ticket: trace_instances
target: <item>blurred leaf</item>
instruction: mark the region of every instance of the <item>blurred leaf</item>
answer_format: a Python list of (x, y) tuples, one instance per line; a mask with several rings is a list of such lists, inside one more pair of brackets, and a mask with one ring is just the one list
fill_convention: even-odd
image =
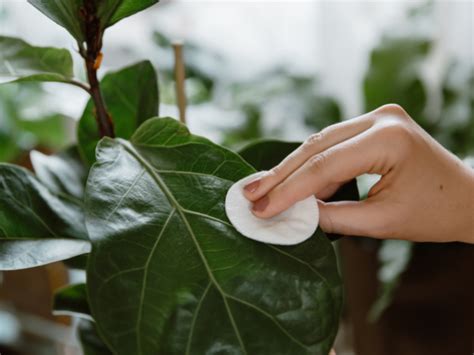
[(49, 190), (56, 194), (62, 194), (74, 197), (81, 201), (83, 200), (84, 189), (87, 176), (87, 169), (81, 159), (76, 146), (74, 146), (56, 155), (46, 155), (37, 151), (32, 151), (30, 154), (32, 164), (36, 175), (39, 181), (43, 183)]
[(365, 110), (370, 111), (378, 107), (388, 103), (395, 103), (399, 104), (413, 117), (423, 124), (424, 119), (422, 114), (425, 108), (426, 102), (426, 91), (421, 80), (420, 71), (420, 64), (427, 56), (431, 47), (431, 41), (426, 39), (414, 38), (384, 38), (380, 46), (373, 50), (370, 58), (369, 69), (364, 80)]
[(73, 37), (79, 42), (84, 42), (85, 38), (83, 25), (81, 21), (80, 13), (80, 9), (83, 3), (83, 0), (57, 0), (53, 1), (37, 0), (29, 0), (27, 1), (35, 7), (45, 15), (61, 26), (68, 30)]
[(431, 134), (443, 145), (448, 149), (456, 154), (463, 156), (474, 154), (474, 67), (464, 67), (460, 65), (452, 65), (446, 72), (442, 85), (442, 94), (443, 102), (439, 119), (431, 130)]
[(96, 328), (96, 324), (94, 322), (83, 319), (81, 319), (78, 325), (78, 336), (81, 343), (82, 348), (84, 355), (112, 355), (112, 353), (105, 344), (99, 335)]
[(73, 120), (70, 118), (61, 114), (54, 114), (36, 119), (20, 119), (16, 121), (16, 126), (22, 136), (29, 132), (32, 135), (33, 145), (40, 145), (54, 149), (59, 149), (65, 146), (70, 140), (68, 131), (73, 124)]
[(176, 119), (150, 119), (140, 127), (130, 141), (104, 138), (97, 147), (97, 161), (92, 167), (86, 190), (87, 224), (93, 246), (88, 265), (87, 284), (91, 310), (99, 330), (113, 352), (119, 354), (249, 353), (328, 354), (337, 330), (342, 297), (334, 250), (321, 230), (300, 246), (278, 247), (256, 242), (242, 236), (229, 224), (223, 205), (226, 192), (233, 182), (255, 171), (236, 154), (201, 137), (193, 136)]
[(32, 46), (20, 39), (4, 36), (0, 36), (0, 76), (13, 77), (13, 82), (26, 81), (42, 81), (67, 82), (71, 80), (73, 76), (73, 65), (72, 58), (68, 50), (50, 47), (38, 47)]
[[(107, 74), (101, 81), (101, 88), (108, 110), (112, 117), (114, 124), (116, 137), (129, 138), (140, 124), (149, 118), (158, 115), (158, 110), (159, 98), (156, 73), (153, 67), (149, 61), (143, 61), (128, 67), (124, 68), (119, 71)], [(78, 134), (79, 148), (83, 156), (91, 165), (95, 160), (95, 148), (99, 139), (99, 133), (94, 114), (94, 105), (92, 100), (89, 101), (78, 125)]]
[[(29, 0), (27, 1), (48, 17), (58, 24), (66, 29), (78, 42), (83, 43), (86, 38), (85, 31), (84, 16), (81, 9), (84, 7), (84, 0), (57, 0), (53, 1), (37, 0)], [(103, 0), (92, 2), (96, 4), (96, 15), (99, 20), (100, 26), (98, 30), (102, 32), (108, 27), (125, 18), (145, 9), (158, 2), (158, 0)]]
[(53, 313), (56, 315), (67, 315), (74, 316), (87, 319), (92, 320), (91, 314), (87, 298), (87, 292), (85, 284), (75, 284), (73, 285), (69, 285), (60, 289), (55, 292), (53, 304)]
[(226, 130), (222, 144), (226, 146), (233, 147), (239, 146), (246, 144), (246, 142), (262, 137), (263, 133), (261, 126), (261, 113), (257, 105), (251, 104), (242, 106), (241, 108), (245, 116), (245, 120), (243, 124), (237, 128), (231, 129)]
[(390, 305), (392, 301), (401, 276), (408, 266), (411, 259), (413, 247), (413, 243), (408, 241), (400, 240), (383, 240), (378, 253), (378, 258), (381, 265), (378, 271), (378, 279), (381, 284), (379, 294), (377, 299), (370, 309), (368, 316), (369, 321), (376, 322), (382, 314)]
[[(85, 227), (82, 206), (72, 199), (65, 196), (55, 195), (44, 186), (27, 170), (14, 165), (0, 164), (0, 240), (11, 243), (0, 243), (0, 268), (21, 268), (30, 267), (58, 260), (61, 248), (66, 248), (62, 260), (87, 252), (86, 244), (63, 241), (66, 238), (87, 240), (88, 236)], [(13, 264), (11, 256), (14, 252), (18, 257)], [(54, 238), (58, 238), (58, 245), (54, 245)], [(44, 244), (36, 240), (37, 239), (44, 239)], [(13, 242), (22, 238), (18, 244)]]
[(302, 144), (299, 142), (287, 142), (276, 140), (256, 140), (258, 141), (252, 142), (243, 148), (238, 152), (244, 159), (258, 171), (271, 169), (278, 164), (293, 151)]
[(308, 100), (307, 106), (304, 120), (306, 125), (318, 131), (330, 125), (340, 122), (342, 118), (340, 108), (336, 100), (332, 98), (327, 96), (322, 96), (316, 95)]
[(0, 234), (0, 270), (16, 270), (35, 267), (75, 257), (79, 255), (85, 254), (90, 252), (91, 247), (89, 242), (84, 240), (64, 239), (60, 238), (44, 239), (4, 239)]

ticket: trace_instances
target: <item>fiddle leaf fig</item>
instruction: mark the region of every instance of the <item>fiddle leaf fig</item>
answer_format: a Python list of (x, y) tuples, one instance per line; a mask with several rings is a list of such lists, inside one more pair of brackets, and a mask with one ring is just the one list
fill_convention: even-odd
[(32, 151), (30, 154), (31, 162), (37, 178), (42, 183), (51, 191), (57, 194), (65, 195), (78, 200), (78, 202), (82, 203), (87, 174), (87, 170), (79, 155), (77, 147), (73, 146), (58, 154), (54, 155), (46, 155), (37, 151)]
[(64, 28), (80, 43), (84, 42), (86, 38), (86, 32), (84, 8), (87, 1), (94, 3), (90, 8), (94, 9), (94, 13), (88, 15), (95, 16), (98, 20), (99, 26), (98, 30), (102, 32), (108, 27), (123, 19), (147, 8), (158, 2), (158, 0), (143, 0), (139, 1), (133, 0), (103, 0), (99, 1), (87, 0), (58, 0), (54, 1), (34, 0), (27, 1), (52, 20)]
[(49, 190), (28, 171), (17, 166), (6, 164), (0, 164), (0, 269), (7, 270), (24, 268), (37, 266), (60, 260), (68, 259), (74, 256), (87, 253), (90, 248), (87, 238), (82, 207), (77, 201), (66, 196), (56, 195)]
[[(106, 104), (114, 122), (116, 136), (127, 139), (131, 137), (136, 128), (147, 119), (158, 115), (158, 86), (156, 73), (152, 65), (149, 61), (143, 61), (133, 65), (112, 73), (107, 74), (101, 81), (101, 87)], [(100, 138), (94, 115), (94, 104), (91, 98), (88, 103), (79, 123), (78, 130), (78, 135), (79, 147), (84, 158), (90, 163), (94, 162), (95, 158), (95, 148)]]
[(97, 147), (97, 161), (91, 169), (86, 190), (86, 222), (93, 248), (89, 258), (87, 273), (90, 307), (99, 332), (114, 354), (192, 354), (215, 353), (252, 354), (327, 354), (335, 337), (341, 305), (341, 283), (337, 270), (335, 254), (329, 241), (321, 230), (303, 244), (289, 247), (278, 247), (256, 242), (240, 235), (229, 222), (224, 211), (224, 198), (229, 187), (237, 180), (255, 172), (240, 156), (203, 138), (191, 135), (184, 126), (171, 118), (150, 119), (140, 127), (130, 140), (104, 138)]
[(31, 239), (0, 239), (0, 270), (16, 270), (35, 267), (75, 257), (79, 255), (90, 253), (90, 243), (84, 240), (80, 240), (57, 238)]
[(15, 82), (28, 81), (69, 82), (73, 76), (73, 64), (71, 54), (65, 49), (49, 47), (39, 47), (33, 46), (20, 39), (11, 37), (0, 36), (0, 76), (9, 77)]

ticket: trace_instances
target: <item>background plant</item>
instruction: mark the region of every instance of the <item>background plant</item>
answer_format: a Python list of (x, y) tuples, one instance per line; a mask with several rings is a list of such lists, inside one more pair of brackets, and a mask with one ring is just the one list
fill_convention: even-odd
[[(284, 248), (254, 242), (240, 236), (226, 219), (223, 206), (226, 191), (233, 182), (264, 167), (268, 162), (281, 160), (294, 145), (277, 141), (257, 143), (244, 150), (248, 160), (258, 155), (252, 166), (239, 155), (204, 138), (190, 134), (186, 127), (171, 118), (152, 118), (158, 115), (158, 82), (155, 69), (149, 61), (143, 61), (107, 74), (99, 81), (98, 72), (101, 67), (103, 34), (108, 27), (156, 2), (113, 1), (101, 2), (90, 0), (53, 3), (31, 0), (31, 4), (67, 30), (75, 40), (86, 69), (87, 83), (75, 78), (71, 54), (65, 49), (33, 46), (19, 39), (5, 36), (0, 37), (0, 75), (12, 77), (12, 82), (56, 82), (76, 86), (88, 93), (90, 98), (78, 124), (78, 145), (53, 155), (32, 151), (31, 160), (35, 175), (23, 168), (9, 164), (0, 164), (0, 267), (4, 271), (38, 266), (64, 259), (73, 267), (87, 267), (87, 283), (70, 286), (58, 292), (55, 301), (55, 312), (73, 314), (83, 319), (79, 327), (79, 336), (86, 354), (115, 353), (119, 354), (194, 353), (217, 351), (228, 353), (296, 353), (327, 354), (336, 335), (342, 299), (340, 280), (333, 248), (322, 230), (302, 245)], [(343, 199), (357, 198), (357, 190), (352, 189)], [(313, 118), (308, 110), (308, 123)]]

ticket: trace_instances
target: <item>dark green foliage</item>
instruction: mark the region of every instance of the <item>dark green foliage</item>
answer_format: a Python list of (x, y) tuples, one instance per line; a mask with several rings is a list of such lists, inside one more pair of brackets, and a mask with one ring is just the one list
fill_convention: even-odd
[(237, 155), (203, 138), (190, 135), (184, 126), (171, 119), (153, 119), (146, 122), (132, 137), (130, 141), (105, 139), (98, 145), (97, 160), (89, 176), (86, 195), (87, 224), (93, 246), (88, 267), (88, 290), (91, 309), (99, 331), (113, 352), (119, 354), (164, 354), (203, 353), (215, 351), (238, 353), (327, 354), (335, 336), (341, 304), (341, 285), (331, 244), (321, 231), (304, 243), (293, 247), (275, 247), (243, 238), (228, 222), (223, 206), (226, 191), (233, 182), (255, 171)]
[[(133, 65), (112, 73), (108, 73), (101, 81), (101, 89), (110, 114), (113, 120), (115, 129), (115, 133), (117, 137), (128, 139), (139, 125), (147, 119), (157, 115), (159, 102), (157, 78), (155, 70), (149, 61), (143, 61)], [(100, 138), (94, 113), (94, 105), (91, 98), (88, 103), (79, 123), (78, 132), (79, 147), (84, 158), (90, 163), (94, 162), (95, 158), (95, 148)]]

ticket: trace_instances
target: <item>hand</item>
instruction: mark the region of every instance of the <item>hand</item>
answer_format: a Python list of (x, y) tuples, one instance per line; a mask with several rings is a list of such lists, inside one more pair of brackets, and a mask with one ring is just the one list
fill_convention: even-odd
[[(259, 179), (248, 184), (244, 190), (245, 197), (253, 202), (253, 213), (260, 218), (272, 217), (288, 208), (298, 201), (304, 199), (313, 194), (317, 196), (320, 209), (320, 226), (327, 232), (351, 235), (436, 242), (459, 241), (474, 243), (474, 172), (439, 144), (411, 119), (401, 107), (391, 104), (356, 118), (333, 125), (310, 137), (283, 161)], [(378, 174), (383, 177), (370, 189), (367, 199), (362, 201), (345, 201), (326, 203), (322, 201), (332, 195), (342, 184), (364, 173)]]

